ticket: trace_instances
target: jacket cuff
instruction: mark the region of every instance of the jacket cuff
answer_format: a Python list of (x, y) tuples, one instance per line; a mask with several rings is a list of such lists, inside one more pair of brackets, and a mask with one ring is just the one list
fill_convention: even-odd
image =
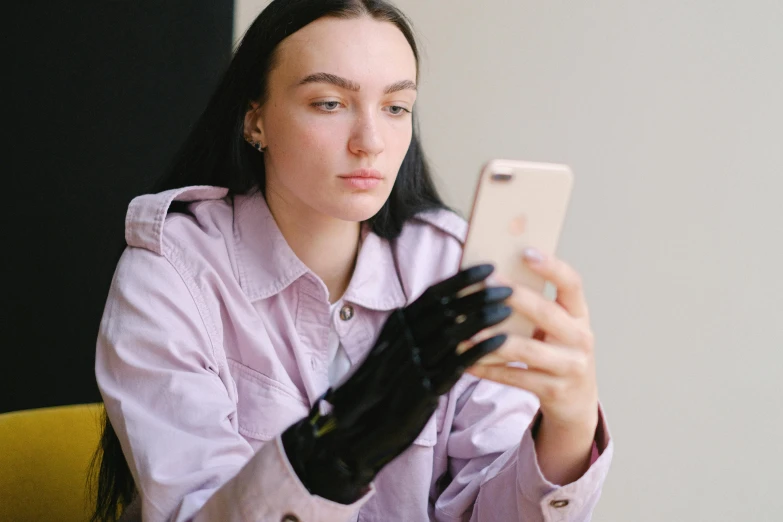
[(305, 488), (291, 466), (285, 453), (281, 439), (279, 435), (262, 447), (234, 479), (235, 494), (243, 515), (243, 520), (268, 520), (272, 521), (287, 520), (317, 520), (325, 522), (344, 522), (356, 514), (362, 505), (368, 501), (375, 492), (374, 486), (370, 485), (370, 491), (351, 505), (340, 504), (312, 494)]
[(571, 520), (573, 516), (589, 511), (597, 501), (611, 462), (613, 451), (613, 445), (601, 406), (599, 404), (599, 420), (593, 445), (590, 468), (576, 481), (564, 486), (555, 485), (545, 478), (540, 468), (532, 435), (533, 428), (539, 421), (541, 416), (540, 412), (536, 414), (524, 434), (519, 447), (517, 474), (518, 487), (528, 500), (539, 505), (544, 513), (550, 512), (553, 519)]

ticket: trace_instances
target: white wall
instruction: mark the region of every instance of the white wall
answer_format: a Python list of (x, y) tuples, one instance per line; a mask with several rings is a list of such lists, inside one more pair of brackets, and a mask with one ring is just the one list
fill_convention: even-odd
[[(562, 0), (397, 0), (418, 28), (426, 55), (418, 109), (425, 145), (449, 202), (467, 213), (478, 167), (492, 156), (563, 162), (575, 169), (576, 187), (560, 253), (580, 270), (586, 281), (598, 342), (599, 383), (618, 451), (595, 521), (780, 521), (783, 456), (783, 260), (783, 217), (779, 208), (783, 193), (783, 1), (686, 0), (569, 2)], [(241, 32), (267, 1), (237, 0), (237, 33)]]

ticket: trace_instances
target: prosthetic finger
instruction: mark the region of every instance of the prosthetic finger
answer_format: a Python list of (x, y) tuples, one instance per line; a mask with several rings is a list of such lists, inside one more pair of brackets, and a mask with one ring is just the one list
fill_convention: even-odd
[(434, 388), (438, 394), (446, 393), (459, 379), (467, 368), (475, 364), (478, 360), (500, 348), (504, 344), (507, 339), (507, 335), (503, 334), (499, 334), (483, 341), (461, 354), (458, 355), (455, 353), (445, 361), (437, 376), (436, 374), (432, 379)]
[[(457, 322), (464, 321), (465, 315), (485, 305), (503, 302), (511, 296), (513, 290), (508, 287), (490, 287), (451, 301), (446, 305), (441, 307), (440, 312), (433, 310), (431, 320), (416, 321), (413, 327), (416, 339), (427, 339)], [(409, 322), (415, 321), (414, 317)]]
[(407, 318), (415, 318), (430, 315), (436, 310), (446, 307), (457, 298), (459, 292), (486, 279), (494, 270), (493, 265), (486, 264), (474, 266), (461, 271), (447, 279), (430, 287), (415, 301), (405, 309)]
[(512, 308), (504, 304), (498, 303), (494, 303), (483, 307), (464, 316), (464, 320), (453, 325), (446, 329), (443, 333), (449, 338), (454, 340), (459, 343), (470, 339), (484, 329), (494, 326), (498, 324), (509, 317), (513, 312)]
[(494, 266), (490, 264), (482, 264), (467, 268), (448, 278), (441, 282), (436, 284), (429, 288), (428, 292), (441, 296), (454, 295), (468, 287), (483, 281), (494, 272)]
[(422, 356), (425, 368), (430, 369), (437, 368), (450, 354), (455, 352), (459, 344), (470, 339), (483, 330), (500, 323), (512, 314), (512, 309), (505, 304), (496, 303), (487, 305), (480, 309), (463, 316), (463, 320), (455, 323), (435, 334), (441, 342), (431, 342), (423, 341), (422, 345), (426, 347)]
[(509, 298), (513, 292), (512, 288), (505, 286), (499, 286), (497, 287), (489, 287), (467, 295), (463, 297), (456, 299), (450, 307), (456, 314), (465, 314), (483, 305), (502, 302)]

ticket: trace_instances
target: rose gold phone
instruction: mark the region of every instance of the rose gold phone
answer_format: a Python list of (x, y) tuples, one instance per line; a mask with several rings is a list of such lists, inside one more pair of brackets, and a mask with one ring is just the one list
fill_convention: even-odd
[[(522, 258), (522, 252), (527, 247), (534, 247), (546, 254), (554, 254), (565, 218), (573, 183), (572, 171), (566, 165), (537, 163), (497, 159), (486, 164), (481, 173), (475, 195), (466, 242), (460, 264), (462, 268), (482, 263), (493, 263), (497, 273), (514, 282), (523, 284), (543, 293), (545, 286), (545, 281), (528, 269)], [(534, 325), (524, 317), (515, 314), (498, 326), (497, 330), (529, 337), (533, 334)], [(481, 362), (491, 363), (491, 355)]]

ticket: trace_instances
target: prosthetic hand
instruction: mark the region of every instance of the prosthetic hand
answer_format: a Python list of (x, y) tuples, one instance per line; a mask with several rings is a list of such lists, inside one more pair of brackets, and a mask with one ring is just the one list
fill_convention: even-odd
[(461, 291), (486, 279), (493, 271), (492, 265), (480, 265), (462, 271), (450, 278), (429, 288), (421, 297), (405, 308), (395, 310), (387, 320), (367, 357), (350, 378), (336, 389), (329, 389), (316, 403), (308, 416), (290, 427), (283, 433), (282, 440), (288, 458), (301, 481), (311, 493), (336, 502), (349, 504), (361, 497), (382, 467), (410, 446), (436, 409), (439, 396), (449, 391), (465, 370), (483, 356), (499, 348), (507, 338), (503, 335), (497, 335), (481, 342), (458, 356), (456, 346), (488, 327), (496, 325), (511, 314), (511, 309), (502, 303), (512, 294), (508, 287), (490, 287), (462, 297), (457, 296)]

